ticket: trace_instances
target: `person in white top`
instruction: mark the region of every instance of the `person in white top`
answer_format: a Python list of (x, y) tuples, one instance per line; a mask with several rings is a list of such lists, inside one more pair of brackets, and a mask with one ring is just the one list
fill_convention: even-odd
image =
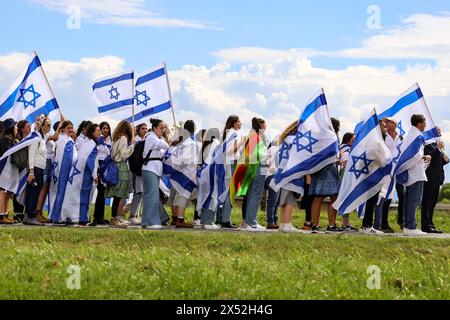
[[(133, 174), (132, 178), (134, 191), (130, 211), (130, 221), (132, 225), (141, 225), (142, 221), (139, 217), (140, 215), (142, 199), (143, 185), (143, 180), (142, 176), (137, 176)], [(135, 139), (136, 143), (143, 143), (143, 139), (144, 139), (147, 133), (148, 129), (147, 125), (144, 123), (136, 126), (136, 137)]]
[(90, 121), (83, 121), (78, 128), (77, 132), (77, 136), (75, 140), (75, 146), (77, 150), (80, 150), (81, 149), (82, 145), (86, 140), (86, 131), (88, 126), (92, 124), (92, 122)]
[(162, 159), (165, 151), (169, 148), (168, 141), (168, 133), (167, 126), (162, 120), (156, 119), (150, 119), (152, 126), (152, 131), (148, 133), (145, 139), (145, 144), (143, 154), (144, 159), (149, 159), (142, 167), (142, 175), (144, 183), (143, 194), (142, 196), (143, 202), (142, 228), (160, 229), (162, 228), (161, 215), (163, 209), (160, 197), (159, 187), (161, 177), (163, 173), (163, 166)]

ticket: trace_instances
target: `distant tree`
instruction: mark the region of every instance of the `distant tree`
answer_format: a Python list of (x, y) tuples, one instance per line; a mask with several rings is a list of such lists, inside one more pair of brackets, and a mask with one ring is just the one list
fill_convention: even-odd
[(439, 202), (440, 202), (445, 200), (450, 201), (450, 183), (449, 183), (442, 185), (441, 191), (439, 197)]

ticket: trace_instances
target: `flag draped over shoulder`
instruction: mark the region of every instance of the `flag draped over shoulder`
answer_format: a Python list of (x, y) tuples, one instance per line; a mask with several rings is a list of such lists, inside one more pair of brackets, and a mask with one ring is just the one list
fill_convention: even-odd
[(97, 81), (93, 85), (93, 96), (98, 108), (98, 113), (113, 113), (126, 110), (127, 109), (132, 109), (134, 93), (133, 91), (134, 85), (134, 72), (127, 72), (108, 77)]
[(232, 172), (231, 165), (228, 161), (227, 155), (231, 147), (233, 147), (237, 142), (238, 136), (236, 131), (229, 133), (229, 137), (226, 138), (224, 142), (220, 145), (214, 157), (215, 175), (215, 188), (217, 193), (218, 201), (218, 205), (221, 206), (224, 204), (229, 192), (230, 184), (232, 177)]
[(217, 197), (217, 187), (215, 184), (215, 156), (221, 143), (215, 138), (208, 147), (209, 148), (208, 153), (204, 158), (204, 162), (198, 166), (197, 171), (197, 183), (198, 187), (197, 200), (197, 210), (200, 214), (202, 208), (213, 210), (217, 207), (218, 200)]
[(430, 129), (424, 132), (423, 135), (427, 144), (434, 142), (439, 138), (437, 128), (432, 118), (420, 87), (417, 83), (416, 83), (398, 97), (392, 104), (387, 107), (381, 109), (379, 116), (380, 120), (386, 117), (392, 117), (396, 119), (397, 123), (397, 128), (401, 136), (405, 136), (412, 126), (411, 123), (411, 116), (415, 114), (420, 114), (424, 116), (427, 122), (427, 125)]
[(193, 137), (190, 137), (182, 143), (174, 147), (167, 150), (163, 158), (163, 174), (169, 176), (171, 185), (175, 190), (186, 198), (189, 198), (197, 186), (196, 182), (197, 176), (198, 154), (198, 146)]
[(302, 178), (306, 175), (315, 173), (331, 163), (335, 163), (338, 152), (338, 139), (332, 125), (324, 92), (322, 88), (307, 105), (300, 117), (297, 131), (288, 150), (283, 150), (283, 155), (287, 160), (284, 165), (279, 167), (274, 177), (274, 181), (271, 185), (276, 192), (292, 181)]
[(266, 147), (265, 146), (263, 138), (256, 132), (252, 130), (246, 142), (244, 151), (233, 175), (230, 186), (230, 200), (234, 205), (235, 197), (247, 195), (248, 190), (256, 174), (256, 172), (261, 161), (264, 157)]
[(53, 94), (45, 74), (39, 58), (34, 52), (32, 59), (25, 70), (7, 91), (0, 99), (0, 120), (4, 120), (10, 118), (17, 120), (27, 120), (31, 123), (34, 123), (36, 118), (43, 113), (51, 119), (61, 116), (58, 104)]
[(348, 162), (346, 166), (338, 197), (332, 206), (337, 210), (340, 215), (352, 212), (358, 208), (382, 189), (385, 177), (390, 175), (392, 168), (392, 156), (390, 150), (386, 145), (382, 136), (378, 118), (374, 109), (370, 117), (361, 127), (358, 131), (351, 149)]

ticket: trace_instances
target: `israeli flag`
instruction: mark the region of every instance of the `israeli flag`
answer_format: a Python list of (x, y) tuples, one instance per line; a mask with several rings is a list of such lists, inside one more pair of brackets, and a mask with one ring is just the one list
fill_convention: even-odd
[(170, 196), (170, 190), (172, 187), (171, 183), (170, 182), (170, 178), (167, 176), (163, 176), (160, 180), (160, 189), (166, 196)]
[(134, 92), (133, 88), (134, 86), (134, 72), (126, 72), (114, 76), (108, 77), (98, 81), (93, 84), (93, 96), (98, 108), (99, 113), (113, 113), (123, 111), (130, 108), (130, 114), (132, 109)]
[(52, 119), (60, 116), (60, 112), (58, 104), (53, 94), (48, 81), (46, 77), (39, 58), (35, 53), (33, 53), (31, 62), (20, 76), (0, 99), (0, 120), (4, 120), (8, 118), (14, 119), (18, 121), (23, 119), (27, 120), (31, 123), (34, 123), (36, 118), (42, 113)]
[(385, 177), (390, 175), (392, 168), (392, 155), (389, 149), (386, 145), (383, 139), (379, 123), (380, 122), (374, 109), (369, 119), (361, 126), (356, 135), (354, 143), (350, 152), (349, 160), (346, 166), (338, 197), (333, 206), (338, 211), (339, 215), (346, 214), (358, 209), (362, 205), (369, 199), (378, 193), (382, 189)]
[(230, 146), (233, 146), (238, 137), (237, 133), (233, 132), (220, 146), (217, 151), (214, 158), (215, 172), (215, 189), (217, 190), (218, 200), (218, 205), (222, 206), (225, 202), (229, 192), (232, 177), (231, 166), (227, 161), (227, 152)]
[(197, 197), (197, 211), (201, 212), (202, 208), (210, 209), (214, 211), (216, 209), (218, 201), (217, 192), (217, 187), (215, 184), (215, 157), (217, 152), (220, 145), (219, 140), (215, 139), (209, 146), (209, 151), (205, 158), (204, 163), (198, 166), (197, 177), (198, 192)]
[(43, 140), (42, 136), (36, 132), (32, 132), (24, 139), (7, 150), (0, 159), (0, 188), (7, 191), (15, 194), (19, 196), (25, 189), (26, 185), (26, 181), (28, 174), (28, 170), (22, 170), (20, 173), (19, 170), (16, 166), (11, 163), (11, 155), (19, 151), (24, 148), (28, 147)]
[(327, 105), (327, 102), (322, 88), (307, 105), (300, 117), (297, 132), (291, 144), (286, 147), (289, 149), (283, 150), (282, 158), (288, 158), (284, 166), (279, 168), (275, 174), (272, 186), (276, 192), (294, 180), (304, 177), (306, 175), (315, 173), (331, 163), (335, 163), (337, 159), (338, 149), (339, 143), (338, 138), (333, 128)]
[[(166, 111), (172, 108), (171, 97), (167, 73), (166, 64), (161, 64), (153, 67), (144, 73), (137, 77), (135, 88), (134, 102), (135, 104), (135, 113), (134, 120), (136, 125), (143, 123), (149, 119), (149, 118)], [(123, 118), (131, 122), (133, 119), (131, 110), (126, 110), (123, 114)]]
[(197, 187), (196, 181), (197, 175), (198, 155), (199, 151), (197, 142), (195, 142), (193, 137), (190, 137), (181, 144), (167, 150), (163, 158), (163, 174), (169, 176), (171, 184), (176, 191), (185, 197), (189, 199), (191, 195)]
[(424, 132), (423, 135), (427, 144), (435, 142), (439, 137), (437, 128), (432, 118), (419, 85), (416, 82), (414, 85), (404, 92), (401, 96), (397, 98), (393, 104), (381, 110), (379, 117), (380, 120), (386, 117), (392, 117), (396, 119), (398, 124), (397, 125), (398, 131), (401, 136), (405, 136), (412, 126), (411, 123), (411, 117), (415, 114), (420, 114), (424, 116), (427, 122), (428, 131)]

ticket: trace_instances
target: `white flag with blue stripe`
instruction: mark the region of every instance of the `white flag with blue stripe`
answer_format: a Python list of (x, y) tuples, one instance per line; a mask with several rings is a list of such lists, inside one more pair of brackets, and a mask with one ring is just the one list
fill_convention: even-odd
[(11, 118), (17, 121), (27, 119), (30, 123), (34, 123), (36, 118), (42, 113), (52, 119), (60, 116), (60, 112), (58, 104), (53, 94), (45, 74), (39, 58), (34, 52), (32, 58), (26, 69), (0, 99), (0, 120)]
[(235, 142), (237, 142), (238, 137), (237, 132), (233, 132), (220, 146), (217, 151), (214, 158), (215, 170), (215, 190), (217, 190), (218, 200), (219, 207), (224, 204), (229, 193), (230, 185), (233, 173), (232, 171), (231, 164), (228, 163), (227, 158), (227, 153), (230, 147), (234, 146)]
[(209, 209), (214, 211), (217, 206), (218, 200), (217, 191), (217, 187), (215, 183), (215, 157), (218, 151), (220, 144), (219, 139), (214, 139), (209, 147), (208, 153), (205, 157), (204, 163), (198, 166), (197, 177), (198, 192), (197, 195), (197, 211), (201, 212), (202, 207), (203, 208)]
[(131, 113), (133, 101), (134, 72), (125, 72), (96, 81), (93, 85), (93, 96), (98, 108), (98, 113), (114, 113), (127, 110)]
[[(162, 113), (172, 108), (171, 98), (166, 66), (164, 63), (151, 68), (142, 74), (136, 77), (135, 93), (134, 97), (135, 109), (135, 113), (134, 120), (136, 125), (147, 121), (151, 117), (155, 117), (156, 114)], [(131, 110), (126, 110), (123, 114), (123, 118), (131, 122), (133, 119)]]
[(296, 179), (300, 179), (306, 175), (315, 173), (331, 163), (335, 163), (337, 159), (339, 141), (332, 125), (325, 96), (322, 88), (307, 105), (300, 117), (297, 132), (287, 150), (283, 150), (283, 157), (288, 158), (284, 166), (278, 168), (275, 174), (272, 186), (275, 191), (277, 191)]
[(439, 137), (438, 131), (424, 98), (423, 94), (418, 84), (416, 82), (414, 85), (404, 92), (401, 96), (396, 99), (394, 103), (385, 108), (382, 108), (379, 117), (380, 120), (386, 117), (392, 117), (396, 119), (397, 123), (398, 132), (401, 136), (405, 136), (412, 126), (411, 123), (411, 117), (415, 114), (420, 114), (424, 116), (427, 122), (427, 127), (429, 128), (423, 135), (427, 144), (437, 141)]
[(376, 112), (373, 110), (369, 119), (365, 121), (358, 131), (351, 149), (348, 162), (346, 166), (338, 197), (332, 206), (337, 210), (340, 215), (352, 212), (357, 209), (369, 199), (378, 193), (382, 189), (385, 177), (391, 174), (392, 166), (392, 155), (389, 149), (386, 145), (382, 136), (381, 130)]

